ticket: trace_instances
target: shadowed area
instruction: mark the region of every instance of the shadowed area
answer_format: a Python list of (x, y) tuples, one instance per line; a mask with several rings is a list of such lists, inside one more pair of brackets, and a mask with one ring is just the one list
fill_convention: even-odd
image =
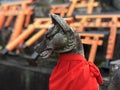
[(18, 57), (14, 57), (14, 58), (10, 56), (5, 57), (7, 58), (1, 60), (0, 63), (0, 90), (48, 90), (48, 86), (49, 78), (51, 72), (54, 65), (49, 64), (51, 63), (45, 62), (44, 61), (44, 65), (43, 67), (43, 62), (36, 67), (28, 65), (28, 63), (24, 59), (19, 57), (19, 60)]

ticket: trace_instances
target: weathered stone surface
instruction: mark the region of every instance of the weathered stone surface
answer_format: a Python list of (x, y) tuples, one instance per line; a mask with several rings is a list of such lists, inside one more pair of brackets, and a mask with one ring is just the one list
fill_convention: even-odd
[(111, 76), (119, 69), (120, 65), (120, 59), (113, 61), (110, 62), (110, 74)]
[(110, 70), (110, 84), (108, 86), (108, 90), (120, 90), (120, 82), (119, 84), (120, 80), (120, 59), (118, 60), (113, 61), (109, 64), (111, 65)]
[(11, 57), (9, 57), (9, 60), (1, 60), (0, 63), (0, 90), (48, 90), (48, 87), (49, 77), (52, 70), (52, 67), (48, 66), (50, 65), (42, 66), (36, 66), (38, 67), (29, 66), (27, 62), (26, 61), (21, 59), (21, 60), (17, 58), (15, 59), (11, 59)]

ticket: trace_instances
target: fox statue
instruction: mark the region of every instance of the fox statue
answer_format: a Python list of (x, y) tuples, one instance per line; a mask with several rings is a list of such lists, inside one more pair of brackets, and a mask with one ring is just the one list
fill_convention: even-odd
[(86, 60), (84, 56), (84, 49), (78, 33), (72, 28), (68, 25), (64, 19), (58, 15), (54, 14), (50, 14), (50, 16), (52, 20), (53, 25), (50, 27), (38, 44), (36, 44), (34, 48), (35, 52), (39, 54), (39, 56), (43, 58), (47, 58), (50, 57), (53, 52), (59, 55), (58, 61), (57, 64), (53, 70), (50, 77), (49, 82), (49, 90), (99, 90), (99, 84), (103, 84), (102, 76), (101, 75), (99, 70), (95, 64)]

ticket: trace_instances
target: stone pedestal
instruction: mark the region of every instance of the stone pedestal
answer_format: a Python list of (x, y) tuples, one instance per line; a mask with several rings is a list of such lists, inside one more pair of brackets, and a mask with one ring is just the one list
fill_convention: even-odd
[(21, 60), (17, 58), (16, 59), (18, 60), (14, 60), (10, 58), (9, 57), (6, 61), (6, 59), (0, 60), (0, 90), (48, 90), (48, 87), (49, 77), (52, 70), (52, 67), (49, 65), (44, 66), (38, 65), (37, 67), (29, 66), (27, 62), (25, 60)]
[(112, 76), (120, 67), (120, 59), (113, 61), (110, 62), (110, 75)]

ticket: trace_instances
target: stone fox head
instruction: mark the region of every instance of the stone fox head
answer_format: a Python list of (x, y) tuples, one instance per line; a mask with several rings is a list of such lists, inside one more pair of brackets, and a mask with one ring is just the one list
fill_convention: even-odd
[(49, 15), (51, 16), (52, 22), (53, 24), (48, 30), (39, 42), (34, 46), (34, 50), (38, 53), (40, 57), (44, 58), (48, 58), (53, 52), (58, 54), (65, 53), (78, 53), (84, 55), (83, 45), (82, 44), (80, 40), (80, 38), (77, 32), (74, 30), (65, 22), (63, 18), (57, 15), (53, 14)]

